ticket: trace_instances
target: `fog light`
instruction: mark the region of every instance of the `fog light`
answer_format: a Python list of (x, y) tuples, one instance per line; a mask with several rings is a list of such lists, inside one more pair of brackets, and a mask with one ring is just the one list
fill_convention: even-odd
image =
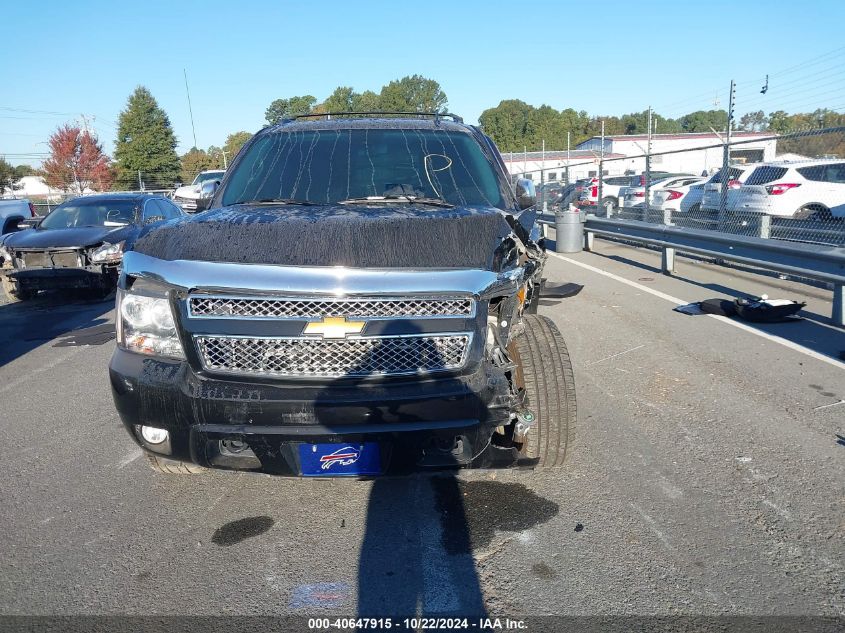
[(166, 441), (169, 435), (167, 430), (148, 426), (141, 426), (141, 437), (147, 442), (151, 444), (160, 444)]

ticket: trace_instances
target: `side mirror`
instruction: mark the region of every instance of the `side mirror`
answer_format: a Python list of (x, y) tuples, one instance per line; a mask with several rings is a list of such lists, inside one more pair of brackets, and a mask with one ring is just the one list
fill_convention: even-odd
[(214, 195), (220, 184), (220, 181), (214, 180), (203, 182), (200, 188), (200, 198), (203, 199), (210, 200)]
[(23, 230), (32, 228), (36, 228), (41, 222), (45, 218), (41, 217), (36, 217), (32, 218), (28, 218), (23, 220), (17, 224), (17, 230)]
[(202, 211), (208, 208), (210, 202), (220, 185), (220, 181), (214, 180), (203, 182), (200, 187), (200, 195), (196, 202), (197, 207), (197, 211)]
[(519, 210), (523, 210), (533, 206), (536, 204), (536, 194), (534, 182), (532, 180), (523, 178), (516, 179), (515, 190)]

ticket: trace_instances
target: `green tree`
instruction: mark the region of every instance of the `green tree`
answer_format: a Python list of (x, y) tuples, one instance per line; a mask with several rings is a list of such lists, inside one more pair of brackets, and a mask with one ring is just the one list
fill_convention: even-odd
[(340, 86), (323, 102), (322, 106), (326, 112), (352, 112), (355, 108), (355, 100), (358, 96), (352, 87)]
[(181, 165), (180, 180), (183, 184), (187, 184), (191, 183), (199, 172), (209, 169), (212, 165), (212, 158), (204, 151), (193, 146), (188, 152), (181, 157)]
[(727, 112), (723, 110), (711, 110), (707, 111), (698, 111), (685, 115), (679, 119), (681, 127), (684, 132), (709, 132), (711, 127), (715, 130), (719, 131), (725, 129), (727, 118)]
[(129, 189), (138, 187), (139, 175), (146, 188), (170, 188), (179, 177), (181, 166), (176, 150), (177, 141), (168, 116), (159, 106), (147, 88), (139, 86), (128, 99), (127, 106), (119, 115), (117, 136), (114, 154), (117, 172), (116, 181), (119, 187)]
[(534, 107), (520, 100), (513, 99), (501, 101), (496, 107), (483, 111), (479, 117), (479, 122), (486, 134), (492, 138), (502, 152), (508, 152), (523, 151), (528, 142), (527, 137), (528, 122), (533, 115)]
[(252, 138), (253, 134), (246, 131), (239, 131), (229, 135), (226, 140), (223, 149), (226, 153), (227, 164), (230, 164), (244, 145)]
[(208, 147), (207, 153), (209, 160), (209, 169), (224, 169), (226, 162), (224, 160), (222, 148), (214, 145)]
[(382, 110), (380, 96), (376, 93), (370, 90), (367, 90), (362, 93), (353, 95), (352, 107), (353, 111), (360, 112), (372, 112)]
[(311, 113), (317, 101), (316, 97), (309, 95), (297, 96), (285, 99), (277, 99), (273, 101), (267, 109), (265, 113), (266, 120), (270, 125), (274, 125), (286, 118), (298, 115)]
[(10, 189), (13, 183), (18, 180), (16, 169), (2, 157), (0, 157), (0, 193), (2, 193), (4, 189)]
[[(625, 134), (646, 134), (648, 131), (648, 110), (645, 111), (623, 115), (620, 120)], [(667, 119), (656, 113), (652, 113), (652, 132), (658, 134), (675, 133), (681, 131), (681, 127), (677, 120), (671, 119)]]
[(382, 87), (379, 97), (381, 110), (390, 112), (439, 112), (445, 110), (447, 103), (447, 97), (437, 81), (416, 74), (393, 81)]
[(763, 130), (767, 127), (768, 121), (763, 111), (745, 113), (740, 119), (739, 126), (741, 130), (754, 132)]
[(768, 119), (768, 126), (769, 130), (779, 134), (788, 133), (791, 129), (791, 122), (789, 114), (781, 109), (770, 113)]

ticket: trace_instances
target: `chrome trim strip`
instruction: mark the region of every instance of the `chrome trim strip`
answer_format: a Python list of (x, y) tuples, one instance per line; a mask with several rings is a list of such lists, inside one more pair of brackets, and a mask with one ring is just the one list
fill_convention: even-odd
[(271, 294), (281, 292), (295, 296), (338, 298), (349, 296), (395, 296), (460, 294), (473, 296), (476, 300), (515, 293), (521, 284), (524, 268), (515, 268), (500, 274), (479, 269), (365, 269), (341, 267), (303, 267), (180, 260), (164, 260), (131, 251), (123, 257), (123, 275), (144, 278), (188, 291), (221, 292), (234, 291)]
[(219, 294), (191, 293), (187, 299), (187, 316), (192, 319), (237, 320), (255, 320), (264, 321), (271, 320), (317, 322), (322, 320), (325, 316), (246, 316), (234, 314), (215, 315), (197, 314), (193, 312), (192, 298), (231, 300), (239, 300), (308, 302), (355, 303), (370, 300), (375, 301), (435, 301), (468, 300), (470, 304), (470, 312), (465, 314), (461, 313), (447, 313), (432, 315), (410, 315), (363, 316), (351, 313), (345, 316), (364, 321), (409, 320), (474, 319), (477, 314), (477, 301), (467, 294), (442, 295), (432, 296), (425, 295), (387, 296), (340, 298), (328, 297), (308, 297), (284, 295), (261, 296), (237, 294)]

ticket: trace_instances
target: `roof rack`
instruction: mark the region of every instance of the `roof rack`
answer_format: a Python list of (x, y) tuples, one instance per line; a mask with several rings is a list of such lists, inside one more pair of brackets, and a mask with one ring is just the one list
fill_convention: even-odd
[(283, 119), (285, 121), (290, 121), (307, 118), (325, 117), (329, 119), (333, 117), (342, 118), (348, 118), (358, 116), (402, 116), (429, 117), (434, 118), (436, 122), (441, 118), (449, 118), (458, 123), (463, 124), (463, 118), (457, 115), (446, 112), (406, 112), (384, 111), (363, 111), (359, 112), (337, 112), (315, 113), (303, 114), (297, 115)]

